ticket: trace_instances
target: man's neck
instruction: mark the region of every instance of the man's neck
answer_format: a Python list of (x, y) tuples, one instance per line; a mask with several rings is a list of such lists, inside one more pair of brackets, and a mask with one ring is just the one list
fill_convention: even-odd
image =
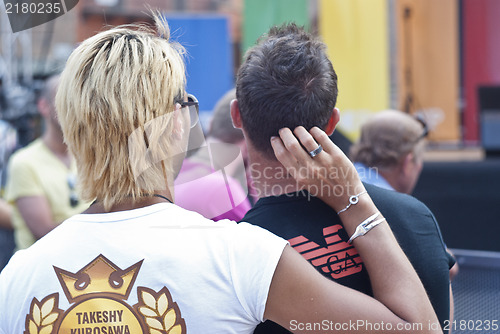
[(401, 180), (401, 171), (399, 171), (397, 167), (393, 167), (392, 169), (385, 171), (387, 170), (380, 170), (379, 173), (382, 177), (392, 189), (393, 190), (404, 193)]
[(87, 214), (95, 214), (125, 211), (141, 208), (155, 204), (162, 203), (173, 203), (173, 197), (171, 192), (167, 189), (168, 190), (161, 190), (155, 191), (155, 195), (143, 196), (138, 197), (134, 200), (132, 197), (123, 199), (119, 202), (114, 204), (109, 210), (105, 210), (104, 206), (102, 201), (97, 200), (89, 206), (89, 208), (82, 213)]
[(250, 160), (250, 164), (249, 166), (253, 181), (253, 186), (256, 192), (256, 195), (260, 198), (273, 196), (277, 196), (298, 191), (299, 188), (294, 178), (288, 174), (286, 170), (278, 160), (271, 160), (264, 157), (261, 154), (249, 151)]

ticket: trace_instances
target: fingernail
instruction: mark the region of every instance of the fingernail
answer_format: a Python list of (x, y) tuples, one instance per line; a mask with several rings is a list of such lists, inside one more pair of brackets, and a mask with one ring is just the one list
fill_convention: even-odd
[(278, 137), (277, 136), (273, 136), (269, 139), (272, 141), (276, 140)]

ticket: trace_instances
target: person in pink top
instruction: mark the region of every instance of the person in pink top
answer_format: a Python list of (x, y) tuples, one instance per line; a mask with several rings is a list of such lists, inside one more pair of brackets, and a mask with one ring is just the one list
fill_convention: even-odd
[(193, 154), (184, 160), (181, 170), (175, 181), (176, 204), (186, 209), (200, 213), (205, 217), (216, 221), (224, 219), (239, 221), (251, 207), (251, 187), (245, 167), (247, 159), (246, 147), (242, 131), (233, 127), (230, 115), (230, 102), (236, 98), (235, 89), (231, 89), (216, 103), (206, 141), (206, 146), (202, 146)]

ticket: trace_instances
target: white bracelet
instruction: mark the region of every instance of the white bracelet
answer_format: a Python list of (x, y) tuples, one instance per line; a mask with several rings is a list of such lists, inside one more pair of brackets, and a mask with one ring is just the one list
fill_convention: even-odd
[(354, 233), (351, 237), (348, 242), (350, 245), (353, 241), (353, 240), (360, 236), (362, 236), (369, 232), (371, 229), (378, 225), (386, 219), (382, 218), (377, 220), (375, 219), (380, 215), (379, 211), (368, 218), (358, 225)]
[(339, 214), (347, 210), (352, 205), (354, 205), (358, 203), (359, 201), (359, 196), (363, 195), (364, 194), (368, 192), (366, 190), (356, 195), (350, 196), (349, 200), (349, 204), (343, 209), (336, 213)]

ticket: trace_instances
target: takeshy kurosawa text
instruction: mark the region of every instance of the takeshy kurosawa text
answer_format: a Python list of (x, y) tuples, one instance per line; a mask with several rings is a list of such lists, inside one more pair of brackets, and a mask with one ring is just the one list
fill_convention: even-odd
[(106, 323), (111, 323), (122, 322), (123, 310), (119, 310), (109, 311), (103, 310), (105, 311), (85, 312), (80, 312), (76, 313), (78, 320), (78, 324), (85, 324)]
[[(116, 310), (110, 311), (104, 310), (102, 311), (79, 312), (75, 313), (78, 325), (82, 325), (85, 327), (75, 328), (71, 328), (71, 334), (131, 334), (128, 325), (122, 325), (123, 310)], [(87, 327), (84, 325), (91, 325)]]

